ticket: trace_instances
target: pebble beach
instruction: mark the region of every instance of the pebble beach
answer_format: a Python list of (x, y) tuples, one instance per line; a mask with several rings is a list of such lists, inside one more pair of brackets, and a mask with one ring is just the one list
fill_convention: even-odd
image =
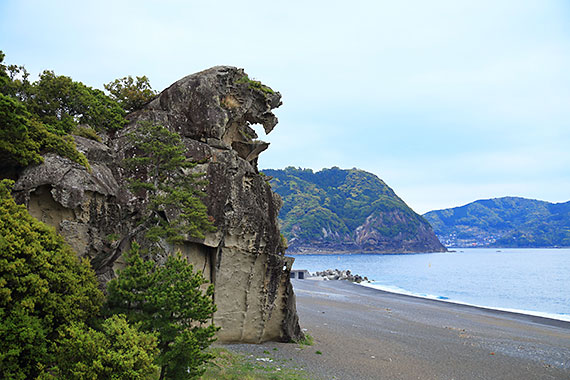
[(314, 338), (314, 346), (300, 348), (297, 344), (269, 342), (257, 345), (231, 345), (230, 349), (255, 355), (270, 351), (275, 358), (304, 369), (314, 379), (561, 379), (570, 379), (570, 322), (455, 304), (391, 293), (354, 284), (347, 281), (293, 280), (301, 326)]

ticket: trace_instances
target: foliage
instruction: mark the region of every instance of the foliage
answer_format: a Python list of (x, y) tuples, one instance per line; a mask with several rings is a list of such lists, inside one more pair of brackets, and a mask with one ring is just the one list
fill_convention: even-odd
[(268, 362), (262, 362), (253, 360), (257, 358), (248, 358), (223, 348), (216, 348), (211, 351), (215, 354), (215, 358), (205, 366), (206, 370), (201, 380), (240, 380), (244, 379), (251, 380), (306, 380), (310, 378), (302, 371), (286, 368), (291, 364), (283, 360), (280, 365), (278, 359)]
[(82, 137), (93, 140), (93, 141), (102, 142), (101, 138), (94, 129), (86, 125), (77, 125), (72, 132), (73, 135)]
[(15, 95), (14, 86), (16, 79), (12, 79), (6, 71), (10, 69), (17, 70), (12, 66), (7, 67), (1, 64), (4, 56), (0, 51), (0, 90), (0, 126), (0, 166), (5, 172), (14, 167), (23, 167), (43, 162), (41, 154), (48, 152), (53, 152), (70, 159), (86, 167), (89, 166), (87, 160), (83, 154), (78, 151), (73, 140), (70, 136), (61, 136), (50, 131), (48, 127), (36, 119), (18, 99), (8, 94)]
[[(283, 233), (290, 243), (295, 239), (308, 243), (325, 240), (341, 242), (351, 238), (351, 234), (372, 215), (380, 216), (391, 213), (397, 213), (404, 216), (403, 221), (396, 218), (383, 218), (383, 226), (377, 226), (377, 230), (385, 237), (394, 237), (401, 234), (405, 237), (414, 236), (419, 225), (426, 222), (405, 204), (382, 180), (370, 173), (355, 169), (343, 170), (335, 167), (314, 173), (311, 169), (298, 169), (290, 167), (283, 170), (263, 170), (266, 175), (272, 177), (271, 181), (272, 189), (282, 197), (284, 204), (279, 215)], [(323, 229), (328, 235), (324, 236)]]
[(311, 334), (306, 333), (303, 339), (296, 342), (298, 344), (301, 346), (313, 346), (314, 344), (314, 339)]
[(42, 162), (42, 158), (39, 153), (41, 144), (30, 136), (29, 127), (31, 124), (29, 119), (30, 115), (25, 108), (25, 107), (10, 97), (0, 94), (0, 125), (2, 125), (2, 129), (0, 129), (0, 161), (7, 162), (11, 165), (17, 165), (25, 166)]
[(0, 123), (3, 127), (0, 131), (0, 161), (5, 165), (18, 165), (24, 167), (33, 164), (41, 163), (43, 160), (41, 154), (47, 152), (53, 152), (70, 159), (86, 167), (89, 167), (88, 162), (85, 156), (77, 150), (74, 142), (72, 136), (59, 136), (49, 131), (44, 124), (32, 119), (31, 116), (23, 105), (17, 101), (7, 96), (0, 94)]
[(265, 93), (272, 94), (276, 93), (269, 87), (264, 85), (259, 81), (250, 79), (247, 75), (244, 75), (235, 82), (239, 84), (244, 84), (248, 85), (248, 88), (253, 89), (259, 90)]
[(70, 133), (77, 124), (87, 124), (99, 131), (113, 131), (121, 128), (127, 122), (124, 118), (124, 110), (114, 101), (105, 95), (103, 91), (91, 88), (80, 82), (75, 82), (69, 77), (56, 75), (53, 71), (46, 70), (40, 75), (40, 79), (31, 86), (30, 92), (20, 96), (30, 112), (51, 129), (54, 133), (65, 134)]
[(61, 331), (56, 351), (56, 366), (49, 371), (49, 375), (44, 375), (45, 379), (64, 379), (73, 380), (96, 379), (135, 380), (155, 379), (159, 369), (154, 363), (157, 352), (157, 339), (153, 334), (141, 332), (135, 327), (129, 325), (124, 315), (114, 315), (102, 322), (101, 331), (95, 330), (79, 322), (74, 322)]
[(3, 180), (0, 184), (0, 378), (21, 379), (36, 378), (40, 373), (41, 369), (53, 361), (53, 342), (64, 327), (73, 323), (84, 322), (96, 314), (102, 301), (102, 295), (98, 288), (94, 274), (86, 261), (79, 261), (71, 250), (53, 229), (31, 217), (24, 206), (16, 204), (10, 194), (13, 181)]
[(3, 61), (5, 57), (4, 53), (0, 50), (0, 93), (7, 95), (17, 97), (18, 93), (24, 89), (28, 90), (32, 84), (28, 81), (29, 75), (24, 66), (13, 65), (4, 65)]
[(189, 161), (185, 156), (185, 148), (179, 135), (170, 131), (162, 126), (144, 122), (139, 124), (137, 130), (129, 136), (135, 148), (134, 156), (125, 160), (125, 166), (131, 170), (135, 178), (131, 182), (131, 189), (137, 193), (146, 195), (148, 199), (147, 215), (144, 217), (148, 227), (147, 239), (156, 242), (164, 237), (170, 242), (174, 243), (182, 241), (185, 235), (200, 238), (204, 238), (204, 232), (216, 230), (208, 216), (206, 207), (201, 200), (204, 194), (199, 187), (205, 183), (197, 180), (201, 175), (187, 172), (197, 164)]
[(442, 239), (450, 242), (453, 246), (478, 245), (483, 245), (499, 247), (537, 247), (570, 246), (570, 202), (554, 204), (547, 202), (516, 197), (504, 197), (495, 199), (479, 200), (460, 207), (427, 212), (424, 216), (432, 225), (435, 231)]
[(157, 95), (156, 91), (152, 90), (149, 80), (146, 76), (136, 77), (136, 81), (132, 76), (127, 76), (104, 85), (104, 88), (111, 94), (111, 98), (117, 102), (125, 111), (130, 112), (140, 109), (147, 103), (151, 101)]
[(119, 105), (100, 90), (89, 87), (80, 82), (75, 82), (69, 77), (56, 75), (53, 71), (45, 70), (40, 76), (39, 80), (33, 83), (29, 81), (29, 74), (23, 66), (10, 65), (1, 67), (8, 77), (8, 81), (1, 87), (2, 93), (22, 102), (33, 116), (47, 126), (50, 131), (62, 135), (70, 133), (78, 123), (93, 125), (98, 131), (107, 130), (111, 131), (119, 129), (125, 124), (124, 111)]
[(6, 87), (10, 81), (7, 71), (7, 68), (5, 64), (3, 64), (4, 58), (5, 58), (5, 54), (0, 50), (0, 93), (4, 93), (6, 91)]
[(139, 323), (143, 331), (156, 333), (159, 342), (158, 347), (160, 351), (157, 362), (161, 368), (161, 379), (189, 379), (197, 377), (203, 372), (202, 365), (211, 358), (211, 354), (202, 351), (214, 341), (213, 337), (217, 329), (210, 320), (216, 309), (213, 300), (214, 287), (210, 285), (204, 293), (201, 288), (205, 281), (200, 271), (194, 273), (192, 265), (179, 255), (169, 256), (162, 267), (152, 260), (143, 260), (138, 244), (134, 241), (132, 249), (125, 255), (126, 267), (120, 272), (117, 278), (108, 283), (108, 308), (109, 312), (125, 314), (130, 322)]

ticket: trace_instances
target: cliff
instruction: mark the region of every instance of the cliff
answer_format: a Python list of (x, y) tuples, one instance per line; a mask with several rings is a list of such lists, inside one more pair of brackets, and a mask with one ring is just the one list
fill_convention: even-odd
[(281, 105), (280, 94), (256, 81), (251, 81), (242, 70), (233, 67), (219, 66), (184, 78), (170, 86), (141, 110), (129, 115), (129, 124), (117, 132), (101, 133), (102, 143), (75, 136), (76, 146), (89, 159), (90, 169), (55, 154), (45, 154), (43, 164), (28, 167), (20, 174), (15, 186), (15, 198), (27, 206), (33, 216), (53, 226), (80, 256), (89, 258), (101, 281), (105, 282), (115, 276), (116, 270), (122, 266), (121, 256), (133, 239), (144, 240), (140, 224), (145, 200), (127, 190), (129, 177), (120, 164), (135, 153), (128, 136), (143, 121), (152, 121), (180, 134), (187, 149), (186, 156), (199, 164), (188, 175), (203, 173), (207, 180), (205, 204), (217, 230), (201, 239), (187, 238), (182, 244), (166, 247), (171, 252), (178, 249), (215, 285), (215, 302), (218, 307), (213, 319), (221, 329), (218, 335), (221, 342), (260, 342), (268, 340), (288, 341), (302, 336), (295, 307), (295, 298), (289, 278), (292, 259), (285, 257), (277, 219), (281, 201), (257, 170), (257, 157), (269, 144), (257, 140), (256, 132), (248, 125), (260, 123), (268, 134), (278, 122), (271, 110)]
[(480, 200), (459, 207), (428, 212), (423, 216), (429, 221), (440, 238), (448, 247), (469, 247), (478, 246), (501, 247), (570, 247), (570, 202), (560, 203), (554, 203), (517, 197), (503, 197), (494, 199)]
[(284, 204), (279, 216), (284, 234), (289, 241), (289, 252), (346, 252), (393, 253), (438, 252), (446, 250), (437, 238), (428, 222), (410, 208), (377, 176), (358, 169), (344, 170), (335, 167), (317, 172), (307, 169), (297, 169), (290, 167), (283, 170), (264, 169), (264, 174), (272, 178), (270, 183), (275, 191), (283, 198)]

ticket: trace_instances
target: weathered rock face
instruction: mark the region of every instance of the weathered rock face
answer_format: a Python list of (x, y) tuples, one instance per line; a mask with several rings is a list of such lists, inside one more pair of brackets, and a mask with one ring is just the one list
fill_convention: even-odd
[(444, 252), (445, 248), (441, 244), (428, 224), (422, 221), (416, 222), (414, 226), (414, 233), (399, 233), (394, 236), (387, 236), (379, 231), (385, 229), (405, 225), (410, 223), (410, 217), (400, 210), (393, 210), (384, 212), (377, 212), (367, 217), (365, 223), (358, 227), (355, 232), (356, 237), (355, 240), (356, 245), (365, 251), (369, 250), (372, 251), (399, 252), (403, 253), (429, 251), (430, 252)]
[(142, 110), (130, 115), (131, 123), (116, 136), (103, 136), (105, 144), (77, 137), (77, 146), (90, 160), (91, 172), (60, 156), (47, 155), (44, 164), (26, 169), (15, 184), (16, 199), (27, 205), (33, 216), (54, 226), (81, 256), (89, 257), (100, 279), (106, 281), (115, 276), (115, 270), (122, 265), (121, 256), (132, 240), (144, 234), (137, 223), (142, 215), (141, 202), (127, 188), (128, 181), (119, 163), (130, 154), (127, 134), (136, 128), (139, 121), (156, 122), (180, 134), (187, 149), (187, 156), (199, 163), (194, 170), (205, 174), (208, 181), (205, 203), (217, 229), (202, 240), (190, 239), (169, 250), (180, 249), (215, 286), (215, 301), (218, 309), (213, 319), (220, 327), (219, 340), (226, 342), (259, 342), (267, 340), (289, 340), (301, 337), (295, 306), (295, 299), (289, 279), (292, 259), (283, 256), (284, 249), (277, 222), (281, 201), (257, 171), (257, 157), (269, 144), (254, 140), (257, 136), (249, 124), (260, 123), (268, 133), (275, 127), (277, 119), (271, 110), (281, 104), (279, 94), (257, 82), (250, 81), (242, 70), (233, 67), (219, 66), (184, 78), (170, 86)]

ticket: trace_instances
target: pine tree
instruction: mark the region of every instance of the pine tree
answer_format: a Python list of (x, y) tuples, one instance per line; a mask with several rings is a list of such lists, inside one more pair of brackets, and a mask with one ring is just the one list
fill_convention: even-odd
[(157, 362), (161, 368), (160, 379), (191, 379), (199, 377), (203, 373), (202, 364), (211, 358), (211, 354), (203, 352), (214, 340), (214, 335), (217, 330), (211, 320), (216, 308), (213, 301), (214, 288), (211, 284), (204, 293), (201, 288), (205, 281), (200, 271), (194, 273), (193, 266), (178, 254), (169, 256), (164, 266), (152, 261), (143, 259), (138, 243), (134, 242), (132, 248), (126, 255), (126, 266), (119, 274), (117, 278), (109, 282), (107, 306), (108, 312), (125, 314), (130, 322), (140, 324), (142, 330), (157, 334), (159, 342), (158, 347), (160, 351)]
[(169, 243), (176, 243), (185, 239), (185, 235), (197, 238), (204, 238), (204, 232), (216, 231), (207, 213), (207, 209), (201, 200), (204, 195), (200, 188), (205, 182), (198, 180), (201, 174), (194, 174), (188, 171), (197, 165), (187, 159), (184, 153), (185, 148), (179, 135), (160, 125), (156, 125), (146, 122), (140, 122), (135, 132), (131, 133), (129, 137), (135, 148), (135, 155), (125, 160), (125, 166), (130, 169), (134, 178), (131, 182), (130, 187), (136, 194), (145, 195), (148, 199), (144, 220), (148, 228), (146, 236), (150, 241), (157, 242), (164, 237)]

